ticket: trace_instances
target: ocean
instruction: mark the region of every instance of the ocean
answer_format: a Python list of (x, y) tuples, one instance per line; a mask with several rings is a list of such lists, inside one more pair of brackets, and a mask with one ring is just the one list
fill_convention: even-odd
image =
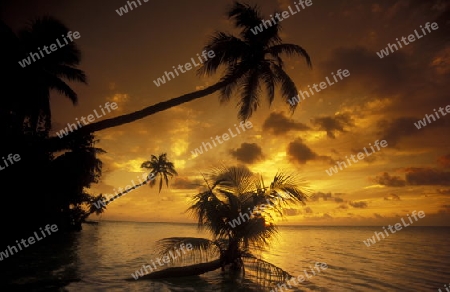
[[(450, 227), (429, 227), (409, 226), (367, 247), (363, 241), (382, 231), (382, 227), (336, 227), (280, 226), (278, 235), (272, 242), (272, 246), (269, 250), (258, 253), (261, 258), (278, 266), (294, 276), (303, 276), (308, 280), (301, 283), (291, 283), (291, 290), (280, 290), (282, 283), (264, 288), (247, 279), (234, 278), (221, 274), (220, 270), (195, 277), (159, 280), (134, 280), (131, 274), (157, 258), (153, 251), (155, 240), (167, 237), (209, 237), (207, 233), (198, 231), (196, 224), (115, 222), (101, 221), (98, 225), (84, 224), (81, 232), (70, 235), (70, 239), (56, 236), (45, 244), (36, 244), (0, 262), (1, 282), (1, 291), (187, 291), (374, 291), (446, 291), (444, 286), (450, 284), (450, 246), (449, 241)], [(315, 262), (326, 263), (327, 269), (314, 269)]]

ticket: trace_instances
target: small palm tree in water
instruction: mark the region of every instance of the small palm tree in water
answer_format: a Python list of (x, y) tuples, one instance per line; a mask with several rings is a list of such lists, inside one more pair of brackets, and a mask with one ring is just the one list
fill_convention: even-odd
[[(185, 264), (194, 261), (194, 265), (179, 267), (174, 267), (154, 272), (143, 277), (148, 279), (185, 276), (201, 274), (218, 269), (242, 272), (243, 276), (247, 266), (258, 274), (258, 278), (265, 279), (269, 277), (276, 280), (283, 280), (290, 275), (283, 270), (255, 256), (252, 251), (262, 251), (270, 245), (270, 241), (277, 232), (277, 226), (273, 223), (275, 214), (283, 217), (283, 207), (305, 204), (308, 191), (305, 184), (294, 176), (278, 172), (268, 186), (265, 185), (262, 177), (254, 174), (248, 169), (244, 167), (221, 167), (209, 175), (205, 180), (207, 187), (205, 191), (194, 196), (192, 205), (188, 210), (198, 221), (199, 229), (206, 229), (211, 233), (212, 239), (189, 237), (175, 237), (162, 239), (157, 242), (158, 253), (163, 255), (183, 244), (192, 244), (192, 250), (174, 260)], [(200, 263), (212, 257), (216, 256), (215, 260), (204, 263)]]

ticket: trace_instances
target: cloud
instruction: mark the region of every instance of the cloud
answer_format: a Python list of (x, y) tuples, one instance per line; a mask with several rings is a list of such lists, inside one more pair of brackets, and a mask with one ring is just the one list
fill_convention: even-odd
[(305, 164), (307, 161), (314, 160), (322, 160), (330, 162), (334, 162), (333, 161), (330, 156), (321, 156), (316, 153), (310, 149), (307, 145), (303, 143), (301, 138), (298, 138), (288, 144), (287, 150), (286, 152), (290, 160), (301, 164)]
[(355, 208), (367, 208), (368, 206), (367, 202), (363, 201), (355, 202), (351, 202), (350, 200), (349, 205), (350, 205)]
[(328, 199), (328, 198), (332, 198), (332, 194), (331, 193), (327, 193), (317, 192), (318, 193), (314, 193), (310, 196), (310, 200), (314, 201), (318, 201), (320, 197), (321, 199), (322, 197), (323, 201), (325, 201), (329, 200)]
[(240, 147), (235, 150), (230, 150), (230, 154), (239, 161), (244, 163), (251, 164), (263, 159), (264, 159), (264, 156), (262, 152), (262, 148), (255, 143), (242, 143)]
[(333, 217), (327, 213), (325, 213), (324, 215), (323, 213), (323, 218), (326, 219), (333, 219)]
[(318, 192), (311, 194), (311, 196), (309, 198), (310, 201), (319, 201), (319, 200), (321, 197), (323, 201), (329, 201), (327, 200), (333, 201), (337, 203), (341, 203), (345, 202), (344, 199), (343, 199), (338, 196), (343, 195), (343, 193), (335, 193), (334, 196), (329, 192), (327, 193), (319, 192)]
[(334, 199), (336, 203), (340, 203), (345, 201), (341, 198), (337, 197), (336, 197)]
[(314, 152), (307, 146), (302, 142), (301, 138), (298, 138), (292, 142), (290, 142), (287, 149), (287, 153), (291, 159), (301, 164), (305, 164), (308, 161), (317, 159), (319, 156)]
[(434, 56), (433, 61), (432, 59), (431, 65), (434, 69), (437, 74), (440, 75), (445, 76), (449, 74), (450, 72), (450, 47), (445, 47), (447, 48), (444, 48)]
[(333, 50), (331, 57), (320, 66), (326, 75), (340, 68), (349, 70), (351, 74), (348, 78), (348, 82), (339, 82), (336, 86), (359, 87), (367, 92), (373, 92), (381, 97), (388, 98), (390, 95), (398, 93), (398, 88), (408, 85), (408, 79), (411, 72), (407, 62), (406, 54), (401, 51), (395, 53), (389, 56), (389, 62), (383, 62), (373, 51), (361, 46), (356, 46), (352, 47), (341, 47)]
[(449, 195), (450, 195), (450, 189), (437, 189), (436, 191), (440, 194)]
[(344, 114), (337, 114), (333, 117), (329, 116), (320, 117), (311, 119), (311, 123), (315, 126), (320, 130), (326, 131), (329, 138), (335, 139), (335, 132), (342, 132), (340, 133), (348, 132), (343, 128), (349, 126), (354, 126), (353, 120), (348, 113)]
[(450, 172), (446, 172), (442, 170), (434, 168), (407, 168), (405, 177), (408, 184), (413, 185), (450, 185)]
[(284, 134), (292, 130), (303, 131), (311, 130), (310, 128), (304, 124), (293, 120), (286, 117), (283, 112), (273, 112), (264, 122), (262, 126), (263, 130), (267, 131), (275, 135), (279, 135)]
[[(355, 152), (355, 156), (357, 156), (360, 152), (365, 155), (364, 156), (363, 161), (369, 164), (372, 163), (377, 160), (377, 156), (375, 155), (371, 155), (374, 153), (368, 145), (364, 147), (360, 149), (354, 148), (351, 149), (354, 154)], [(376, 151), (379, 150), (375, 147), (373, 147), (375, 152)], [(366, 153), (366, 151), (370, 154), (368, 156)], [(381, 146), (380, 147), (380, 149), (383, 149)], [(366, 149), (365, 151), (364, 148)]]
[(439, 209), (438, 212), (440, 214), (450, 214), (450, 205), (448, 204), (444, 205), (439, 206), (445, 209)]
[(389, 7), (385, 13), (385, 17), (389, 19), (391, 19), (400, 14), (407, 8), (409, 4), (408, 1), (399, 1), (395, 3), (390, 7)]
[(295, 216), (301, 214), (301, 211), (297, 209), (287, 208), (288, 209), (283, 209), (283, 214), (286, 216)]
[(348, 209), (348, 205), (344, 204), (340, 204), (338, 207), (338, 209)]
[(376, 3), (377, 4), (372, 4), (371, 8), (371, 12), (373, 13), (382, 12), (382, 9), (380, 5)]
[(450, 154), (447, 154), (447, 155), (439, 157), (437, 160), (438, 164), (443, 167), (445, 168), (449, 168), (450, 166)]
[(171, 197), (165, 196), (163, 196), (158, 198), (162, 201), (173, 201), (175, 200)]
[(375, 218), (381, 219), (386, 218), (381, 215), (377, 213), (374, 213)]
[(196, 189), (201, 186), (203, 185), (203, 181), (199, 179), (195, 179), (191, 180), (187, 177), (175, 177), (173, 182), (171, 182), (171, 187), (175, 189)]
[(310, 214), (314, 213), (313, 212), (313, 210), (309, 207), (307, 207), (304, 209), (305, 213)]
[(373, 181), (378, 184), (387, 186), (392, 187), (403, 187), (406, 185), (406, 181), (402, 179), (398, 176), (391, 176), (386, 172), (384, 172), (382, 176), (377, 176)]
[(399, 196), (395, 194), (391, 194), (386, 197), (384, 197), (384, 200), (388, 200), (399, 201), (401, 200)]
[(385, 171), (382, 176), (377, 176), (373, 181), (378, 184), (387, 186), (392, 187), (403, 187), (407, 185), (444, 185), (442, 186), (450, 185), (450, 173), (436, 168), (415, 168), (411, 167), (405, 169), (405, 180), (404, 180), (398, 176), (391, 176)]
[[(407, 117), (400, 117), (402, 118), (397, 118), (390, 121), (382, 120), (377, 123), (377, 128), (383, 129), (376, 134), (382, 137), (388, 142), (390, 146), (395, 146), (399, 141), (403, 137), (420, 134), (423, 131), (418, 131), (414, 124), (419, 120), (419, 118)], [(436, 122), (432, 122), (431, 124), (427, 124), (426, 128), (421, 130), (429, 129), (433, 127), (440, 126), (443, 124), (443, 120), (441, 121), (437, 120)]]
[(107, 101), (117, 103), (117, 109), (112, 112), (123, 112), (125, 107), (129, 102), (130, 100), (130, 96), (127, 94), (116, 93), (114, 95), (107, 97)]

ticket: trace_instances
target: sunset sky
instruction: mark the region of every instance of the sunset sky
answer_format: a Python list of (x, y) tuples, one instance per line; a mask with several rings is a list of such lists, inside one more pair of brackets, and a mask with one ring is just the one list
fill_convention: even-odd
[[(128, 124), (96, 133), (99, 147), (108, 152), (99, 156), (104, 164), (102, 179), (89, 192), (109, 194), (119, 187), (124, 187), (145, 172), (139, 166), (151, 156), (166, 152), (179, 174), (160, 194), (157, 188), (142, 187), (111, 203), (103, 215), (92, 219), (136, 221), (195, 222), (185, 211), (203, 183), (201, 175), (222, 164), (229, 166), (243, 164), (269, 181), (280, 170), (295, 172), (309, 183), (311, 197), (305, 206), (286, 210), (286, 217), (282, 224), (319, 225), (384, 225), (396, 223), (409, 212), (423, 210), (427, 216), (415, 225), (449, 225), (450, 219), (450, 115), (443, 116), (418, 130), (414, 124), (428, 114), (450, 105), (449, 93), (450, 61), (450, 1), (324, 1), (312, 0), (313, 4), (281, 22), (283, 42), (301, 45), (311, 56), (313, 67), (309, 69), (302, 58), (285, 58), (286, 71), (302, 92), (330, 77), (340, 69), (350, 71), (349, 76), (311, 96), (299, 104), (294, 114), (290, 114), (288, 105), (277, 92), (274, 103), (270, 107), (262, 94), (260, 108), (249, 120), (254, 126), (195, 158), (191, 152), (217, 135), (221, 135), (238, 126), (237, 98), (222, 106), (214, 94)], [(48, 15), (56, 17), (82, 36), (76, 42), (82, 53), (81, 69), (88, 75), (88, 85), (72, 84), (79, 97), (79, 105), (74, 107), (69, 100), (53, 92), (51, 98), (54, 134), (76, 119), (88, 115), (108, 101), (117, 103), (118, 108), (105, 117), (129, 113), (159, 102), (214, 84), (220, 76), (198, 77), (193, 69), (158, 87), (152, 81), (179, 64), (184, 64), (201, 52), (210, 35), (217, 30), (237, 34), (224, 14), (233, 1), (149, 1), (121, 16), (114, 11), (127, 3), (123, 0), (100, 1), (74, 0), (23, 1), (17, 0), (0, 3), (0, 16), (15, 32), (34, 17)], [(386, 140), (389, 145), (331, 176), (325, 172), (332, 166), (374, 144), (376, 140)], [(424, 36), (381, 59), (376, 53), (402, 38), (414, 33), (414, 29)], [(249, 5), (257, 2), (266, 20), (275, 10), (284, 11), (295, 1), (280, 0), (276, 1), (248, 1)], [(439, 28), (424, 35), (419, 28), (429, 22), (436, 22)]]

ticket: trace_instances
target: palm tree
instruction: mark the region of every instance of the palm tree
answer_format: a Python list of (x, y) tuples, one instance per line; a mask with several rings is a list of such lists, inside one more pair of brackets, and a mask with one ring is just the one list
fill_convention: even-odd
[[(199, 229), (207, 229), (212, 235), (212, 240), (203, 238), (178, 237), (166, 238), (157, 242), (158, 253), (163, 256), (182, 244), (191, 243), (192, 251), (175, 259), (185, 263), (193, 260), (196, 264), (184, 267), (174, 267), (152, 273), (144, 276), (143, 279), (149, 279), (192, 275), (196, 275), (215, 270), (220, 268), (241, 271), (245, 274), (244, 265), (248, 265), (252, 269), (258, 271), (260, 277), (275, 276), (282, 280), (291, 275), (281, 269), (255, 256), (251, 251), (256, 250), (263, 250), (269, 246), (270, 240), (277, 232), (273, 217), (276, 213), (283, 217), (283, 207), (306, 203), (308, 189), (294, 176), (285, 174), (281, 172), (277, 173), (269, 186), (265, 185), (263, 179), (244, 167), (222, 167), (213, 172), (209, 177), (210, 183), (205, 179), (207, 183), (207, 190), (194, 196), (192, 205), (188, 210), (197, 218)], [(215, 255), (216, 259), (206, 263), (200, 262)]]
[(103, 149), (93, 146), (97, 142), (91, 134), (86, 137), (79, 136), (78, 140), (74, 140), (72, 144), (67, 146), (71, 149), (60, 155), (51, 161), (49, 172), (52, 181), (48, 183), (47, 189), (42, 197), (44, 214), (51, 215), (58, 214), (61, 219), (61, 225), (77, 230), (81, 230), (81, 224), (84, 220), (85, 213), (82, 206), (91, 202), (92, 196), (86, 193), (86, 189), (90, 188), (92, 183), (97, 183), (101, 177), (103, 164), (97, 156), (105, 152)]
[[(81, 60), (81, 54), (75, 42), (71, 42), (56, 50), (42, 56), (34, 62), (20, 70), (27, 82), (27, 86), (23, 98), (23, 105), (25, 105), (25, 126), (32, 132), (41, 131), (48, 132), (51, 127), (51, 114), (49, 96), (51, 90), (55, 90), (64, 96), (70, 99), (74, 106), (78, 101), (78, 96), (74, 91), (64, 80), (81, 82), (87, 84), (85, 72), (77, 68)], [(62, 41), (62, 35), (66, 36), (69, 30), (60, 20), (47, 16), (36, 19), (30, 22), (29, 26), (21, 30), (18, 35), (22, 54), (21, 59), (29, 57), (29, 53), (37, 53), (40, 47), (42, 51), (44, 47), (54, 43), (58, 40)], [(16, 66), (19, 67), (16, 61)]]
[[(160, 176), (159, 189), (159, 193), (161, 190), (164, 178), (165, 183), (168, 188), (168, 176), (172, 177), (178, 174), (175, 169), (173, 163), (167, 160), (167, 156), (166, 153), (162, 153), (158, 157), (151, 155), (151, 161), (146, 161), (142, 163), (141, 168), (149, 169), (152, 174)], [(152, 187), (156, 184), (156, 180), (150, 180), (150, 187)]]
[[(227, 102), (240, 89), (241, 97), (238, 104), (240, 108), (237, 116), (242, 120), (248, 119), (260, 104), (260, 93), (263, 86), (267, 92), (267, 100), (271, 105), (275, 96), (275, 87), (280, 86), (282, 97), (288, 105), (288, 100), (299, 93), (294, 82), (284, 70), (284, 65), (281, 55), (285, 54), (289, 56), (299, 56), (304, 58), (308, 66), (312, 66), (308, 53), (300, 46), (293, 44), (283, 44), (279, 35), (281, 27), (278, 23), (255, 35), (250, 30), (260, 24), (263, 18), (259, 13), (257, 7), (235, 2), (227, 14), (228, 18), (234, 22), (234, 26), (241, 30), (239, 37), (222, 31), (214, 33), (203, 49), (208, 51), (213, 49), (215, 57), (206, 61), (201, 68), (197, 71), (198, 75), (212, 75), (220, 68), (224, 68), (224, 74), (217, 83), (209, 87), (155, 104), (135, 112), (96, 122), (85, 126), (79, 131), (94, 132), (132, 122), (156, 113), (209, 95), (219, 91), (219, 102)], [(57, 144), (61, 139), (53, 138), (50, 142)], [(290, 105), (290, 111), (295, 111), (296, 105)]]
[(0, 135), (10, 135), (20, 133), (22, 133), (23, 118), (20, 122), (17, 112), (20, 106), (20, 103), (17, 97), (17, 91), (23, 88), (23, 81), (20, 75), (21, 71), (16, 61), (20, 56), (19, 52), (20, 48), (20, 42), (16, 35), (7, 24), (0, 20), (0, 38), (2, 45), (0, 48), (0, 62), (3, 73), (0, 82), (0, 86), (2, 89), (2, 94), (3, 98), (0, 101)]
[(86, 217), (87, 218), (90, 214), (95, 213), (98, 215), (103, 213), (109, 203), (131, 191), (140, 187), (150, 182), (148, 186), (153, 187), (155, 184), (155, 179), (158, 175), (160, 176), (159, 191), (160, 192), (162, 188), (163, 182), (163, 178), (168, 188), (169, 175), (171, 178), (175, 175), (179, 175), (178, 174), (175, 169), (174, 163), (170, 162), (167, 158), (167, 153), (163, 153), (156, 157), (155, 155), (151, 155), (151, 159), (149, 161), (145, 161), (141, 164), (141, 168), (149, 169), (150, 173), (144, 181), (132, 187), (127, 189), (113, 197), (106, 200), (106, 198), (101, 194), (94, 198), (89, 202), (89, 211)]
[[(2, 141), (0, 148), (2, 154), (12, 150), (20, 155), (22, 162), (14, 170), (1, 174), (0, 183), (5, 186), (13, 179), (38, 164), (40, 169), (23, 184), (16, 184), (16, 195), (9, 196), (5, 201), (8, 206), (20, 205), (24, 215), (26, 224), (15, 222), (0, 227), (14, 230), (7, 235), (15, 240), (16, 231), (34, 230), (44, 222), (56, 222), (62, 231), (68, 224), (67, 218), (79, 219), (77, 208), (88, 199), (81, 189), (89, 185), (99, 172), (94, 150), (75, 135), (60, 148), (63, 152), (50, 151), (51, 149), (42, 147), (51, 127), (50, 91), (55, 90), (76, 104), (77, 95), (66, 81), (79, 81), (86, 84), (85, 73), (77, 68), (80, 62), (80, 52), (73, 42), (47, 55), (43, 47), (52, 45), (70, 30), (63, 23), (51, 17), (44, 17), (33, 20), (17, 34), (4, 22), (0, 20), (0, 37), (2, 45), (0, 51), (0, 64), (4, 72), (0, 84), (2, 91), (2, 100), (0, 104), (0, 134)], [(22, 60), (30, 58), (32, 52), (36, 61), (24, 66)], [(72, 147), (78, 144), (79, 148)]]

